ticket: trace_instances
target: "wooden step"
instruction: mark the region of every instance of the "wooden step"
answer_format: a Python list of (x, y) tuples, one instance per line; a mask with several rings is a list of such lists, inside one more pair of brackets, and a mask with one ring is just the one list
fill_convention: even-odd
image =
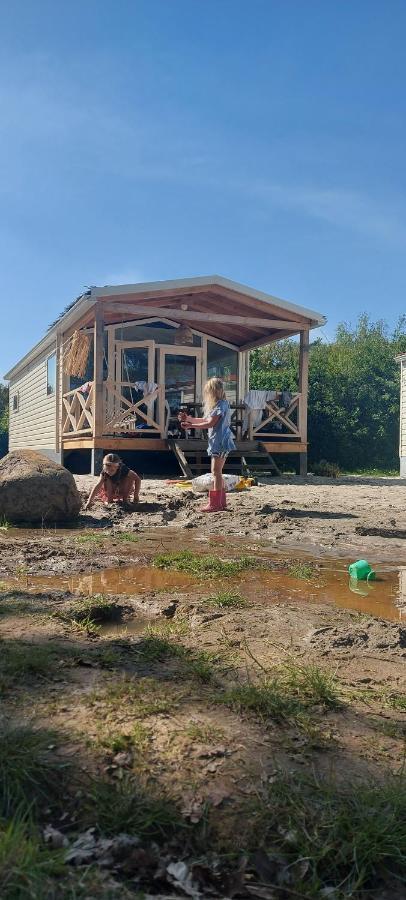
[[(241, 474), (266, 473), (275, 473), (280, 474), (277, 466), (265, 447), (259, 442), (247, 442), (238, 442), (235, 450), (231, 451), (226, 461), (224, 471), (230, 473)], [(189, 478), (210, 471), (210, 459), (207, 455), (207, 441), (195, 439), (182, 440), (170, 439), (168, 443), (176, 457), (184, 475)]]

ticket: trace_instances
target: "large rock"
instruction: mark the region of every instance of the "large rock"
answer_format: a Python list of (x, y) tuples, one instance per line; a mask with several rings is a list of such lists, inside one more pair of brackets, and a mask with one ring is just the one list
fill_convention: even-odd
[(81, 506), (81, 499), (72, 474), (62, 466), (50, 460), (45, 456), (32, 450), (19, 450), (11, 452), (0, 460), (0, 517), (11, 523), (28, 522), (43, 522), (49, 524), (71, 520), (77, 517)]

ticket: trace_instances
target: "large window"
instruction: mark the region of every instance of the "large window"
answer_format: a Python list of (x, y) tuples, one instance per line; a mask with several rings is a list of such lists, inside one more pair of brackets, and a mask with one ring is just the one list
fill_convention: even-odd
[[(145, 324), (134, 324), (123, 326), (117, 326), (115, 330), (115, 339), (118, 341), (139, 341), (154, 340), (157, 344), (170, 345), (176, 344), (181, 336), (178, 328), (163, 322), (157, 321)], [(201, 347), (201, 339), (198, 335), (192, 334), (188, 340), (184, 340), (185, 345)]]
[(52, 354), (47, 360), (47, 395), (50, 396), (55, 394), (56, 390), (56, 354)]
[(238, 352), (228, 348), (209, 340), (207, 343), (207, 378), (218, 377), (223, 381), (227, 399), (230, 403), (235, 403), (237, 399), (238, 361)]

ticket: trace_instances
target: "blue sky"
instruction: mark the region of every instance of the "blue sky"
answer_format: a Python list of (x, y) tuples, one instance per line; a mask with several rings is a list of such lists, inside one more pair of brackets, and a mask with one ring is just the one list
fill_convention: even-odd
[(0, 0), (0, 265), (3, 306), (0, 361), (2, 373), (40, 338), (57, 313), (88, 285), (163, 279), (216, 272), (325, 313), (330, 321), (323, 334), (329, 339), (338, 320), (354, 320), (362, 310), (393, 322), (406, 308), (406, 99), (406, 4), (401, 0), (157, 0), (72, 0), (60, 4), (46, 0)]

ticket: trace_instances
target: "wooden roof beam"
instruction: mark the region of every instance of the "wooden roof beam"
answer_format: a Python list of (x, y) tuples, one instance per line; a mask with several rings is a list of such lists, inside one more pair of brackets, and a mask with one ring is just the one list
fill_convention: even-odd
[(180, 309), (146, 306), (135, 304), (131, 306), (119, 303), (110, 304), (105, 304), (105, 310), (107, 314), (117, 312), (132, 315), (143, 315), (151, 317), (161, 317), (176, 320), (196, 322), (216, 323), (230, 325), (240, 325), (250, 327), (267, 328), (270, 330), (284, 330), (288, 328), (297, 327), (299, 331), (302, 323), (296, 323), (291, 321), (247, 316), (237, 316), (224, 314), (206, 313)]
[(292, 327), (288, 330), (274, 333), (248, 342), (238, 347), (240, 351), (246, 351), (275, 342), (284, 338), (294, 336), (307, 329), (301, 324), (296, 327)]

